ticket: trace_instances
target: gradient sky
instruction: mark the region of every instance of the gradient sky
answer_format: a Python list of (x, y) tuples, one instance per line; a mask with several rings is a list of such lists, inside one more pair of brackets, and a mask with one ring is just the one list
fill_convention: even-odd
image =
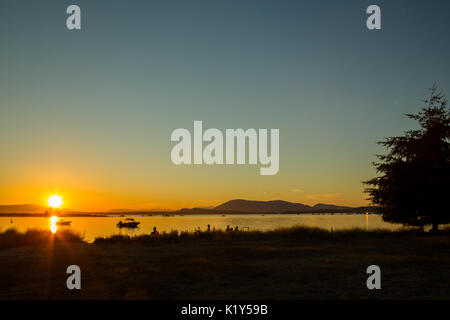
[[(416, 126), (402, 114), (418, 111), (433, 82), (438, 81), (440, 89), (450, 95), (450, 1), (235, 1), (15, 1), (0, 2), (0, 204), (33, 203), (44, 205), (49, 194), (57, 192), (63, 195), (66, 207), (78, 210), (105, 210), (115, 208), (172, 208), (214, 205), (233, 198), (265, 200), (280, 199), (311, 204), (321, 202), (355, 206), (368, 204), (361, 182), (374, 176), (374, 155), (384, 150), (374, 142)], [(170, 159), (170, 133), (177, 128), (192, 129), (194, 120), (203, 120), (206, 128), (280, 128), (280, 172), (274, 176), (259, 176), (259, 166), (175, 166)], [(370, 31), (365, 28), (366, 7), (376, 3), (382, 8), (382, 31)], [(65, 25), (66, 7), (78, 3), (82, 12), (82, 31), (68, 31)]]

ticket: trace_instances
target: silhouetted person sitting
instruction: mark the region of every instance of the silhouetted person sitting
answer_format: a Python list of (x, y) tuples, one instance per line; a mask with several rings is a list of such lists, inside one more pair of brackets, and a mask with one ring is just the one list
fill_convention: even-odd
[(211, 231), (210, 226), (208, 223), (207, 227), (207, 231), (210, 232)]
[(156, 227), (153, 227), (153, 232), (151, 234), (152, 236), (156, 236), (160, 234), (159, 233), (156, 229)]
[(229, 225), (228, 224), (226, 230), (227, 232), (232, 230), (232, 227), (231, 229)]
[(238, 226), (236, 226), (235, 229), (235, 231), (239, 231), (238, 228)]

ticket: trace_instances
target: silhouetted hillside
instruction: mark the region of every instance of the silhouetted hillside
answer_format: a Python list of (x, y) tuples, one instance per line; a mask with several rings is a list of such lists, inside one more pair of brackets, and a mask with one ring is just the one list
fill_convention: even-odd
[(316, 210), (344, 210), (353, 209), (353, 208), (345, 206), (339, 206), (328, 204), (322, 204), (320, 203), (315, 205), (312, 207)]
[(0, 205), (0, 214), (11, 213), (30, 213), (34, 214), (43, 213), (49, 209), (43, 206), (32, 204), (20, 204), (18, 205)]
[(326, 213), (356, 213), (373, 212), (377, 209), (374, 207), (356, 207), (356, 208), (344, 206), (338, 206), (330, 204), (318, 204), (311, 206), (299, 203), (294, 203), (280, 200), (270, 201), (253, 201), (240, 199), (236, 199), (225, 202), (214, 208), (215, 211), (251, 213)]
[[(264, 213), (356, 213), (375, 212), (378, 207), (355, 207), (338, 206), (331, 204), (317, 204), (313, 206), (285, 201), (280, 200), (268, 201), (255, 201), (240, 199), (234, 199), (221, 204), (215, 207), (203, 207), (185, 208), (178, 210), (153, 210), (149, 209), (145, 210), (115, 209), (107, 211), (109, 213), (120, 213), (126, 215), (145, 214), (143, 215), (158, 214), (213, 214)], [(43, 214), (49, 210), (47, 207), (33, 204), (22, 204), (18, 205), (0, 205), (0, 214), (34, 215)], [(69, 209), (58, 210), (59, 214), (72, 215), (81, 215), (79, 216), (92, 215), (97, 216), (101, 212), (93, 212), (89, 213), (73, 211)]]
[(288, 211), (300, 211), (311, 210), (310, 206), (298, 203), (293, 203), (285, 201), (280, 200), (268, 201), (253, 201), (247, 200), (237, 199), (228, 201), (214, 208), (216, 210), (230, 211), (245, 212), (271, 212), (278, 213)]

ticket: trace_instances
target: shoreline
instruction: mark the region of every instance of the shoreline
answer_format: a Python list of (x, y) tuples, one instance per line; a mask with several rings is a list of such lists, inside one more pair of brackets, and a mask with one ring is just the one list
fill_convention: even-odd
[[(128, 212), (126, 213), (61, 213), (49, 214), (41, 213), (37, 214), (29, 213), (10, 213), (0, 214), (0, 218), (5, 217), (5, 218), (12, 217), (50, 217), (54, 216), (63, 217), (92, 217), (96, 218), (103, 217), (125, 217), (129, 216), (150, 217), (154, 216), (163, 217), (197, 216), (220, 216), (243, 215), (253, 215), (257, 216), (270, 215), (275, 215), (279, 216), (288, 215), (365, 215), (365, 212), (356, 213), (350, 212), (300, 212), (302, 213), (292, 212), (279, 213), (273, 212), (229, 212), (221, 213), (223, 212), (211, 213), (176, 213), (158, 212), (154, 213), (142, 212)], [(369, 212), (368, 215), (378, 215), (374, 212)]]

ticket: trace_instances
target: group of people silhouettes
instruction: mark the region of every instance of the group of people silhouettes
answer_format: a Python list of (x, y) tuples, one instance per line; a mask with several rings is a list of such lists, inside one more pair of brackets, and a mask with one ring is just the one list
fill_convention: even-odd
[(227, 232), (230, 231), (239, 231), (238, 227), (237, 225), (234, 229), (228, 225), (227, 226), (226, 230)]
[[(227, 226), (225, 231), (229, 232), (230, 231), (239, 231), (238, 227), (237, 225), (234, 229), (228, 225)], [(153, 227), (153, 231), (151, 233), (152, 236), (158, 236), (159, 234), (159, 232), (158, 232), (156, 227), (157, 226)], [(211, 228), (210, 224), (207, 225), (207, 230), (205, 231), (210, 232), (211, 230)], [(201, 231), (199, 226), (197, 230), (195, 230), (195, 233), (200, 233)], [(215, 231), (215, 226), (212, 230), (213, 231)]]

